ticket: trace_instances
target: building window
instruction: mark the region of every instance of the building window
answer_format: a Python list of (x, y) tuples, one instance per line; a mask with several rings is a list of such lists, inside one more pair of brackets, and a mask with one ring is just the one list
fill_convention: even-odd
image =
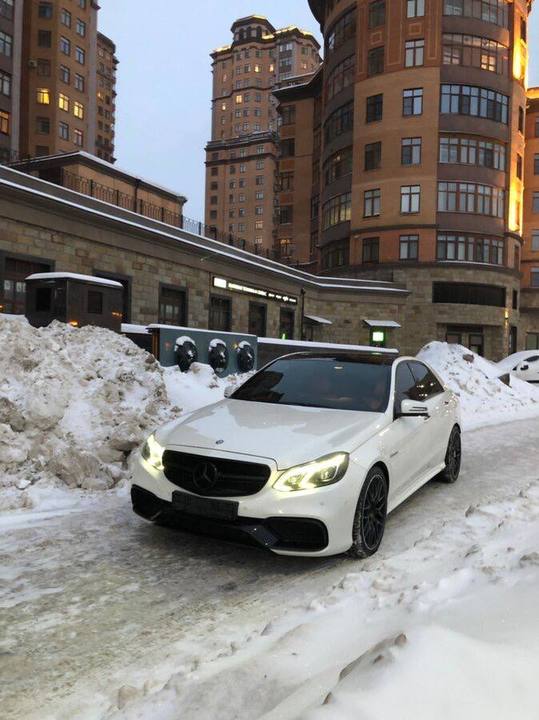
[(332, 198), (324, 204), (322, 214), (322, 228), (325, 230), (341, 223), (349, 221), (351, 218), (351, 193), (349, 192)]
[(59, 96), (59, 100), (58, 105), (60, 109), (66, 112), (69, 112), (70, 107), (70, 103), (69, 98), (68, 96), (60, 92)]
[(290, 257), (294, 251), (294, 247), (292, 239), (293, 238), (288, 237), (284, 238), (279, 238), (279, 248), (280, 256), (286, 258)]
[(76, 32), (79, 36), (84, 37), (86, 36), (86, 23), (80, 19), (77, 19), (76, 26)]
[(294, 190), (294, 172), (284, 172), (286, 173), (281, 173), (280, 178), (280, 190), (288, 192)]
[(295, 311), (293, 310), (285, 308), (280, 308), (280, 312), (279, 335), (280, 339), (293, 339), (294, 337)]
[(51, 73), (51, 65), (49, 60), (43, 59), (37, 59), (37, 75), (41, 77), (50, 77)]
[(507, 47), (493, 40), (484, 37), (454, 33), (446, 33), (442, 35), (443, 49), (443, 63), (449, 65), (456, 65), (473, 67), (499, 74), (507, 75), (508, 67), (508, 58), (509, 52)]
[(419, 235), (402, 235), (400, 238), (399, 259), (402, 261), (413, 261), (418, 259), (418, 251)]
[(505, 193), (503, 189), (491, 186), (462, 182), (438, 182), (438, 212), (447, 212), (471, 213), (503, 218), (504, 212)]
[(478, 140), (474, 138), (468, 138), (460, 136), (441, 136), (439, 142), (439, 163), (448, 163), (474, 165), (486, 167), (502, 171), (506, 170), (506, 153), (505, 146), (498, 142)]
[(326, 46), (326, 55), (329, 55), (335, 51), (340, 47), (348, 40), (355, 37), (356, 31), (356, 10), (354, 8), (338, 20), (328, 34)]
[(36, 131), (38, 134), (42, 134), (46, 135), (50, 133), (50, 119), (46, 117), (36, 117)]
[(423, 17), (425, 13), (425, 0), (406, 0), (406, 14), (407, 18)]
[(293, 205), (282, 205), (279, 209), (279, 224), (283, 225), (284, 224), (291, 224), (293, 221)]
[(366, 102), (366, 123), (382, 120), (383, 112), (383, 94), (379, 94), (367, 97)]
[(281, 124), (284, 125), (290, 125), (295, 123), (296, 119), (296, 105), (288, 105), (281, 108), (280, 110)]
[(85, 92), (85, 79), (82, 75), (78, 74), (75, 74), (74, 83), (75, 89), (83, 93)]
[(262, 207), (264, 206), (256, 206), (255, 209), (255, 214), (256, 216), (260, 216), (263, 215), (264, 208)]
[(280, 154), (281, 158), (291, 157), (295, 156), (295, 140), (296, 139), (292, 138), (281, 140), (280, 147)]
[(7, 111), (0, 110), (0, 134), (6, 135), (10, 135), (10, 115)]
[(103, 315), (103, 292), (95, 290), (88, 290), (87, 297), (87, 310), (88, 314)]
[(78, 63), (82, 65), (86, 64), (85, 63), (85, 51), (81, 48), (77, 46), (75, 52), (75, 58)]
[(64, 122), (60, 122), (59, 125), (59, 137), (64, 140), (68, 141), (69, 139), (69, 127), (68, 123)]
[(385, 0), (372, 0), (369, 4), (368, 22), (369, 29), (385, 25)]
[(503, 265), (504, 259), (504, 245), (503, 240), (473, 236), (461, 235), (456, 235), (444, 233), (438, 235), (437, 242), (437, 261), (475, 262), (498, 265)]
[(79, 147), (83, 147), (83, 131), (82, 131), (78, 129), (74, 129), (73, 134), (74, 138), (74, 144)]
[(66, 66), (61, 64), (59, 73), (60, 77), (60, 80), (65, 83), (68, 84), (70, 83), (70, 69)]
[(370, 170), (381, 168), (382, 143), (380, 142), (376, 142), (365, 145), (364, 154), (364, 170)]
[(352, 102), (340, 107), (330, 115), (324, 127), (325, 142), (328, 143), (337, 137), (353, 129), (354, 111), (354, 107)]
[(72, 21), (72, 17), (70, 12), (65, 9), (62, 9), (60, 13), (60, 22), (65, 26), (69, 28), (71, 28)]
[(520, 105), (519, 109), (518, 124), (518, 129), (520, 133), (524, 134), (525, 122), (525, 114), (524, 109)]
[(210, 298), (209, 329), (225, 332), (231, 332), (232, 307), (232, 301), (228, 298), (212, 295)]
[(49, 89), (45, 88), (38, 88), (36, 91), (36, 102), (39, 104), (50, 105), (50, 93)]
[(355, 55), (351, 55), (338, 64), (329, 74), (326, 87), (326, 92), (327, 100), (331, 99), (347, 87), (353, 84), (355, 77)]
[(419, 137), (415, 137), (411, 138), (403, 138), (401, 141), (401, 165), (416, 165), (421, 163), (421, 159), (422, 139)]
[(44, 272), (50, 272), (52, 268), (49, 264), (43, 263), (38, 263), (9, 257), (5, 257), (3, 278), (0, 282), (0, 303), (3, 307), (3, 312), (14, 314), (24, 314), (25, 310), (26, 284), (25, 279), (29, 274)]
[(440, 113), (459, 114), (484, 118), (506, 124), (508, 120), (508, 96), (487, 88), (466, 85), (448, 84), (441, 85)]
[(539, 333), (527, 333), (526, 340), (526, 350), (539, 350)]
[(468, 283), (435, 282), (433, 285), (433, 303), (451, 303), (502, 307), (506, 307), (506, 287), (483, 285)]
[(367, 72), (368, 76), (373, 76), (384, 72), (384, 46), (371, 49), (368, 53), (367, 64)]
[(71, 54), (71, 44), (69, 39), (62, 36), (60, 38), (59, 45), (61, 53), (62, 53), (68, 56)]
[(187, 294), (185, 290), (161, 285), (159, 289), (159, 318), (158, 322), (161, 324), (179, 326), (185, 326), (187, 323)]
[(531, 247), (532, 251), (539, 251), (539, 230), (532, 230), (531, 241)]
[(539, 192), (535, 191), (533, 192), (532, 205), (532, 209), (534, 213), (539, 213)]
[(340, 267), (348, 263), (349, 255), (349, 241), (338, 241), (324, 246), (321, 251), (321, 261), (323, 269), (330, 269), (336, 267)]
[(324, 178), (326, 186), (347, 175), (352, 174), (353, 156), (353, 151), (352, 147), (348, 147), (332, 155), (326, 162), (324, 166)]
[(424, 63), (424, 39), (420, 39), (416, 40), (405, 41), (405, 67), (422, 66)]
[(448, 15), (473, 18), (498, 25), (502, 27), (508, 28), (508, 5), (507, 0), (444, 0), (443, 9), (444, 15)]
[(364, 238), (362, 244), (362, 263), (379, 263), (379, 237), (371, 237), (369, 238)]
[(364, 192), (364, 209), (363, 213), (364, 217), (374, 217), (380, 215), (381, 207), (381, 193), (380, 189), (372, 189)]
[(13, 39), (11, 35), (0, 30), (0, 54), (8, 57), (12, 57), (13, 45)]
[(530, 273), (531, 279), (531, 287), (539, 287), (539, 268), (532, 268)]
[(8, 73), (0, 70), (0, 94), (9, 97), (11, 96), (12, 84), (12, 76)]
[(412, 89), (407, 89), (403, 90), (403, 116), (421, 115), (423, 111), (423, 88), (414, 88)]
[(84, 105), (81, 103), (75, 100), (74, 104), (73, 113), (76, 117), (80, 119), (84, 119)]
[(401, 186), (400, 196), (401, 194), (400, 207), (400, 212), (404, 214), (417, 213), (420, 211), (420, 203), (421, 189), (419, 185), (413, 185), (409, 186)]
[(52, 44), (52, 35), (51, 31), (45, 30), (38, 30), (38, 46), (44, 48), (50, 48)]
[[(516, 164), (516, 175), (518, 179), (522, 179), (523, 175), (523, 156), (517, 153)], [(538, 156), (536, 154), (534, 157), (534, 174), (538, 174), (536, 172), (535, 160)]]
[(45, 2), (40, 2), (38, 8), (38, 17), (41, 19), (51, 19), (53, 15), (53, 7), (51, 3)]

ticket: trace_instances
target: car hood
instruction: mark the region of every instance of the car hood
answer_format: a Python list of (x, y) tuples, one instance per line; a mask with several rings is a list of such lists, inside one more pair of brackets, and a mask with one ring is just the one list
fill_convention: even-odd
[(194, 412), (161, 428), (156, 434), (157, 442), (166, 447), (186, 447), (273, 459), (280, 470), (339, 451), (351, 452), (383, 427), (385, 423), (385, 417), (382, 413), (361, 412), (292, 406), (227, 399)]

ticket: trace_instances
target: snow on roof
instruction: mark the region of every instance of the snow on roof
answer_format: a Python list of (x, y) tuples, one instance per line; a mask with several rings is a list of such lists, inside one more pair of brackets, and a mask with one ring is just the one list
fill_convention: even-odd
[(318, 316), (305, 314), (304, 316), (306, 320), (307, 319), (319, 324), (324, 325), (333, 325), (332, 321), (329, 320)]
[(395, 321), (389, 320), (378, 320), (364, 319), (364, 321), (369, 327), (382, 328), (401, 328), (401, 325)]
[[(165, 223), (144, 217), (147, 224), (141, 223), (141, 216), (133, 211), (113, 206), (116, 211), (130, 215), (138, 220), (127, 219), (120, 214), (112, 214), (75, 201), (68, 200), (58, 195), (52, 194), (15, 182), (0, 177), (0, 184), (38, 196), (56, 201), (60, 204), (81, 210), (89, 214), (104, 218), (170, 239), (200, 250), (208, 250), (221, 257), (226, 257), (257, 269), (265, 269), (276, 275), (280, 275), (296, 281), (301, 281), (317, 288), (392, 293), (408, 295), (410, 291), (404, 288), (388, 286), (387, 281), (379, 281), (344, 278), (326, 278), (313, 275), (304, 271), (289, 268), (277, 262), (235, 247), (233, 253), (226, 249), (224, 244), (201, 235), (179, 228), (177, 230), (189, 236), (203, 240), (206, 245), (202, 249), (200, 243), (183, 236), (177, 236), (170, 230), (162, 230), (150, 226), (154, 224), (167, 228), (172, 228)], [(30, 178), (35, 181), (80, 198), (80, 194), (41, 179)], [(2, 169), (28, 179), (26, 174), (12, 168)], [(87, 198), (108, 208), (110, 204), (91, 198)], [(339, 282), (329, 283), (324, 280), (335, 280)], [(369, 287), (370, 282), (374, 285)]]
[(41, 280), (64, 279), (69, 279), (87, 282), (94, 284), (103, 285), (113, 287), (123, 288), (123, 285), (119, 282), (99, 277), (79, 274), (68, 272), (51, 272), (49, 273), (37, 273), (26, 277), (26, 280)]
[(147, 326), (148, 330), (156, 329), (160, 329), (189, 332), (191, 333), (195, 331), (214, 333), (218, 335), (230, 335), (236, 336), (240, 335), (243, 337), (256, 339), (256, 336), (243, 333), (225, 332), (227, 331), (214, 330), (210, 328), (199, 328), (180, 326), (176, 326), (154, 323)]
[(149, 334), (147, 326), (143, 325), (139, 325), (127, 323), (121, 323), (121, 329), (122, 333), (131, 334)]
[(330, 349), (352, 351), (372, 352), (381, 353), (397, 354), (400, 352), (396, 349), (392, 349), (369, 346), (352, 345), (305, 341), (291, 340), (286, 340), (271, 338), (258, 338), (259, 344), (269, 344), (280, 345), (288, 347), (298, 347), (315, 351), (319, 349)]

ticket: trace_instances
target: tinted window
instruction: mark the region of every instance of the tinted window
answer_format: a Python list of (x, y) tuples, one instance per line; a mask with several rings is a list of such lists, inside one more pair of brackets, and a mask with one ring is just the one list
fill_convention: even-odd
[(97, 291), (89, 290), (88, 293), (88, 310), (87, 310), (89, 314), (103, 314), (103, 293)]
[(398, 366), (396, 374), (395, 391), (395, 402), (398, 403), (405, 399), (412, 399), (412, 392), (415, 386), (416, 382), (407, 363), (403, 362)]
[(241, 400), (288, 405), (360, 411), (383, 412), (387, 409), (390, 387), (391, 365), (374, 360), (352, 360), (348, 357), (308, 357), (279, 359), (255, 375), (243, 385), (231, 396), (235, 399)]
[(526, 359), (525, 362), (530, 363), (534, 363), (538, 361), (539, 361), (539, 355), (535, 355), (537, 356), (533, 356)]
[(444, 392), (443, 388), (432, 372), (426, 366), (421, 363), (413, 361), (409, 363), (411, 369), (416, 381), (410, 399), (418, 401), (425, 400), (433, 396)]

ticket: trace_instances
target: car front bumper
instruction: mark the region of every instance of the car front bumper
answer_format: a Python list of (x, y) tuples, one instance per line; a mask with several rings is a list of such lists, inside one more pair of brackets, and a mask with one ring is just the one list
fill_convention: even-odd
[(238, 513), (234, 521), (197, 514), (182, 512), (174, 501), (174, 493), (191, 494), (169, 481), (162, 472), (155, 469), (139, 457), (134, 461), (131, 495), (134, 511), (147, 520), (163, 520), (189, 531), (262, 547), (282, 555), (319, 556), (333, 555), (346, 551), (352, 543), (352, 525), (364, 471), (356, 472), (350, 469), (341, 481), (327, 487), (305, 491), (286, 493), (273, 489), (274, 474), (264, 488), (255, 495), (225, 498), (238, 503)]

